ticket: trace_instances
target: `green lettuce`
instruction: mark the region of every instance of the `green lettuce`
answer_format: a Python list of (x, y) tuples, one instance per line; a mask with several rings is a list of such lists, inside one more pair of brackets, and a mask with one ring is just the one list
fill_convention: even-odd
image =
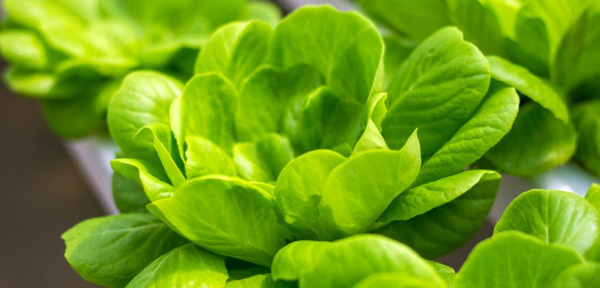
[[(417, 254), (429, 259), (443, 255), (462, 245), (479, 229), (491, 208), (501, 177), (492, 170), (467, 169), (480, 159), (508, 133), (517, 117), (519, 98), (516, 90), (494, 79), (488, 60), (475, 46), (467, 42), (456, 28), (441, 29), (416, 47), (404, 65), (389, 80), (391, 90), (385, 94), (384, 42), (374, 25), (355, 12), (342, 13), (326, 6), (302, 8), (292, 13), (273, 28), (261, 21), (231, 23), (217, 30), (204, 45), (195, 63), (195, 76), (186, 83), (158, 71), (136, 71), (127, 76), (109, 104), (107, 120), (111, 136), (121, 149), (120, 157), (110, 162), (115, 174), (113, 186), (117, 206), (125, 213), (135, 212), (153, 218), (198, 247), (194, 249), (180, 247), (167, 254), (151, 256), (153, 263), (144, 268), (136, 266), (137, 276), (119, 267), (108, 267), (113, 274), (128, 277), (130, 287), (145, 287), (146, 283), (171, 283), (174, 269), (185, 269), (186, 263), (209, 267), (215, 276), (196, 283), (221, 287), (223, 260), (232, 286), (257, 285), (280, 285), (266, 274), (282, 248), (295, 241), (339, 240), (340, 250), (330, 257), (342, 257), (356, 245), (370, 252), (360, 233), (383, 234), (381, 246), (397, 250), (398, 256), (413, 257), (417, 267), (389, 259), (395, 265), (392, 269), (373, 267), (374, 271), (392, 273), (369, 279), (367, 270), (342, 284), (367, 286), (393, 281), (406, 273), (417, 282), (419, 277), (428, 276), (439, 288), (447, 277), (438, 275), (435, 268)], [(318, 268), (308, 281), (325, 288), (338, 282), (336, 275), (325, 279)], [(84, 263), (70, 261), (74, 269), (83, 275), (88, 271)], [(178, 281), (196, 281), (201, 275), (182, 273)], [(181, 268), (166, 267), (160, 263), (174, 263), (180, 258)], [(85, 279), (103, 284), (92, 275)], [(400, 240), (406, 244), (397, 244), (388, 238)], [(86, 235), (85, 226), (78, 233)], [(66, 238), (68, 247), (75, 245)]]
[(195, 56), (214, 30), (229, 22), (254, 18), (267, 20), (274, 25), (278, 17), (278, 9), (267, 3), (242, 0), (223, 1), (205, 0), (201, 1), (185, 0), (168, 1), (154, 0), (149, 1), (129, 0), (58, 0), (54, 1), (38, 0), (9, 0), (2, 3), (7, 14), (0, 37), (0, 52), (10, 64), (5, 79), (9, 87), (18, 94), (40, 100), (49, 126), (61, 137), (76, 138), (106, 132), (106, 112), (108, 103), (124, 77), (129, 71), (141, 69), (156, 69), (178, 78), (187, 79), (193, 74)]
[[(597, 36), (600, 25), (600, 6), (597, 1), (580, 0), (574, 1), (546, 0), (519, 1), (499, 0), (432, 0), (424, 1), (388, 0), (365, 0), (359, 2), (364, 11), (379, 23), (392, 31), (389, 47), (405, 47), (403, 51), (410, 51), (410, 46), (402, 43), (420, 43), (438, 29), (451, 25), (458, 27), (464, 34), (466, 40), (475, 44), (488, 58), (491, 66), (493, 79), (517, 90), (523, 102), (517, 119), (512, 130), (500, 143), (485, 155), (486, 165), (490, 164), (499, 171), (523, 177), (535, 176), (565, 163), (573, 158), (594, 174), (599, 176), (597, 160), (600, 154), (600, 150), (594, 142), (600, 135), (595, 126), (594, 113), (588, 111), (599, 111), (593, 103), (600, 93), (600, 71), (596, 64), (600, 59), (600, 40)], [(407, 62), (408, 52), (387, 52), (386, 62), (395, 64)], [(412, 65), (405, 63), (401, 67)], [(389, 90), (394, 91), (391, 84)]]

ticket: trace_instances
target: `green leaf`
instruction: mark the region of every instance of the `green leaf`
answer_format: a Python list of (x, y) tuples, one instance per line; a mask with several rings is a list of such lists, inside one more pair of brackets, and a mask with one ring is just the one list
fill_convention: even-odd
[(279, 288), (292, 287), (291, 284), (282, 282), (275, 282), (272, 278), (270, 274), (264, 274), (262, 275), (257, 275), (240, 280), (236, 280), (228, 282), (225, 288)]
[[(408, 220), (396, 221), (380, 228), (376, 232), (405, 243), (426, 258), (430, 259), (444, 255), (466, 243), (480, 228), (486, 219), (493, 204), (500, 182), (500, 175), (491, 171), (475, 171), (469, 171), (410, 189), (402, 194), (390, 206), (391, 211), (397, 211), (402, 218), (409, 218)], [(409, 209), (407, 212), (400, 209)], [(426, 208), (432, 208), (429, 212)], [(387, 215), (397, 216), (391, 213)], [(389, 220), (394, 218), (388, 216)]]
[(593, 287), (597, 286), (600, 281), (600, 263), (595, 263), (589, 262), (587, 263), (579, 264), (568, 268), (561, 272), (554, 282), (552, 287), (557, 288), (580, 288)]
[(187, 146), (185, 167), (188, 179), (196, 178), (209, 175), (222, 175), (235, 177), (237, 175), (234, 161), (223, 149), (212, 142), (204, 138), (196, 136), (189, 136), (186, 142)]
[(146, 213), (148, 212), (145, 206), (150, 202), (143, 189), (143, 187), (133, 180), (128, 179), (118, 173), (113, 173), (112, 182), (113, 198), (120, 213)]
[(170, 124), (169, 112), (172, 101), (180, 96), (182, 87), (179, 81), (166, 75), (157, 72), (143, 71), (132, 73), (126, 77), (120, 89), (114, 96), (109, 105), (107, 121), (112, 138), (119, 146), (124, 153), (134, 155), (140, 147), (137, 142), (133, 141), (134, 135), (145, 125), (156, 123)]
[(183, 166), (177, 146), (174, 140), (169, 126), (163, 123), (154, 123), (142, 127), (134, 136), (133, 141), (138, 143), (138, 145), (151, 147), (157, 155), (171, 183), (176, 187), (182, 185), (186, 179), (180, 168)]
[(401, 147), (415, 129), (419, 128), (419, 138), (422, 144), (421, 151), (424, 159), (428, 158), (443, 146), (474, 113), (486, 94), (490, 81), (489, 65), (484, 57), (475, 46), (463, 40), (462, 35), (456, 28), (446, 28), (437, 32), (422, 43), (404, 63), (401, 69), (391, 83), (387, 101), (388, 113), (382, 124), (383, 135), (391, 148)]
[(580, 85), (590, 82), (600, 74), (600, 68), (589, 63), (598, 63), (600, 60), (600, 39), (596, 36), (600, 31), (600, 5), (595, 5), (595, 7), (590, 7), (570, 28), (564, 36), (556, 54), (553, 65), (552, 76), (553, 81), (561, 85), (569, 91)]
[(45, 67), (47, 63), (46, 52), (45, 48), (38, 36), (30, 31), (26, 30), (14, 30), (6, 30), (0, 33), (0, 50), (4, 58), (14, 65), (20, 65), (28, 68), (39, 69)]
[(420, 41), (426, 38), (441, 28), (452, 25), (448, 16), (447, 6), (444, 0), (427, 0), (423, 1), (401, 0), (362, 0), (358, 1), (366, 13), (385, 26), (404, 38)]
[(139, 185), (141, 185), (149, 200), (152, 201), (158, 200), (164, 198), (170, 197), (175, 189), (170, 183), (168, 178), (163, 168), (151, 163), (146, 162), (142, 160), (134, 159), (121, 158), (112, 160), (110, 164), (113, 170), (126, 178), (134, 181)]
[(400, 272), (413, 277), (424, 279), (438, 287), (443, 287), (443, 281), (436, 273), (431, 266), (416, 253), (406, 246), (384, 237), (372, 235), (358, 235), (335, 242), (332, 246), (321, 253), (316, 262), (310, 270), (300, 275), (299, 286), (305, 288), (338, 287), (342, 288), (346, 287), (350, 288), (369, 276), (377, 273), (394, 272)]
[(531, 99), (544, 108), (550, 111), (558, 119), (565, 123), (569, 123), (569, 113), (566, 104), (560, 95), (550, 86), (541, 79), (530, 73), (527, 69), (511, 63), (499, 57), (491, 56), (487, 58), (491, 65), (493, 78), (515, 88), (519, 92)]
[(575, 106), (573, 109), (573, 122), (579, 134), (577, 153), (575, 157), (587, 169), (598, 177), (600, 177), (600, 112), (600, 100), (593, 100), (595, 101), (584, 102)]
[(273, 183), (276, 181), (281, 171), (294, 157), (294, 152), (288, 139), (276, 134), (271, 134), (256, 142), (250, 143), (240, 143), (235, 145), (233, 149), (233, 158), (241, 178), (251, 181)]
[(302, 155), (292, 161), (283, 168), (275, 185), (275, 197), (283, 212), (285, 221), (290, 227), (297, 239), (327, 239), (327, 234), (321, 226), (319, 219), (319, 212), (317, 208), (323, 193), (329, 175), (333, 169), (345, 161), (346, 159), (338, 153), (328, 150), (315, 150)]
[(513, 88), (509, 88), (497, 82), (493, 81), (488, 94), (473, 116), (461, 127), (457, 131), (450, 140), (446, 143), (422, 165), (419, 175), (413, 186), (418, 185), (456, 174), (483, 156), (487, 151), (493, 147), (509, 132), (518, 113), (519, 107), (519, 97)]
[(583, 198), (574, 193), (552, 190), (531, 190), (520, 195), (509, 205), (495, 227), (494, 233), (499, 233), (510, 230), (520, 231), (536, 237), (548, 243), (565, 245), (581, 253), (585, 252), (596, 241), (600, 239), (600, 213)]
[(549, 287), (560, 272), (574, 265), (580, 264), (583, 260), (577, 253), (568, 248), (546, 244), (534, 237), (518, 232), (503, 232), (477, 245), (457, 275), (454, 283), (455, 287), (470, 288), (530, 287), (535, 288)]
[(398, 71), (403, 63), (410, 55), (416, 47), (416, 43), (409, 41), (403, 39), (394, 35), (387, 35), (383, 38), (385, 45), (384, 65), (385, 73), (385, 87), (389, 86), (389, 83), (393, 77)]
[(327, 179), (323, 188), (322, 198), (318, 206), (320, 214), (319, 218), (329, 232), (344, 235), (351, 235), (366, 232), (375, 222), (395, 198), (407, 189), (417, 177), (421, 162), (419, 141), (416, 131), (409, 139), (404, 147), (397, 151), (389, 151), (376, 150), (361, 153), (349, 159), (332, 170)]
[(596, 208), (599, 212), (600, 214), (600, 184), (594, 183), (590, 186), (590, 187), (585, 196), (585, 199)]
[(236, 87), (240, 87), (246, 78), (253, 74), (266, 59), (273, 30), (268, 24), (258, 21), (241, 23), (235, 23), (225, 26), (214, 33), (206, 44), (202, 49), (195, 65), (195, 73), (199, 74), (213, 72), (221, 74), (230, 80)]
[(206, 138), (222, 148), (228, 153), (230, 153), (235, 140), (234, 129), (234, 115), (237, 104), (235, 89), (229, 81), (218, 74), (210, 73), (196, 76), (188, 82), (183, 93), (181, 102), (182, 116), (181, 126), (183, 127), (185, 137), (194, 136), (198, 136)]
[(446, 286), (440, 283), (431, 283), (429, 279), (425, 279), (405, 273), (399, 272), (394, 272), (390, 273), (380, 273), (374, 274), (366, 278), (358, 283), (351, 287), (356, 288), (370, 288), (372, 287), (385, 288), (445, 288)]
[(275, 27), (282, 17), (282, 12), (276, 3), (267, 2), (261, 1), (252, 1), (247, 4), (248, 15), (248, 19), (252, 19), (261, 20), (269, 24), (270, 26)]
[(547, 110), (534, 103), (529, 103), (521, 107), (512, 129), (499, 143), (486, 154), (486, 158), (501, 171), (523, 177), (530, 177), (552, 169), (564, 163), (570, 159), (576, 150), (577, 135), (572, 125), (564, 123)]
[[(55, 87), (57, 80), (55, 75), (47, 72), (29, 71), (31, 70), (15, 67), (11, 67), (6, 70), (5, 81), (10, 89), (26, 97), (37, 98), (45, 98), (52, 94), (53, 88)], [(68, 97), (59, 97), (62, 98), (70, 98)]]
[(455, 270), (452, 268), (443, 264), (433, 261), (429, 261), (429, 262), (436, 271), (441, 278), (443, 278), (446, 283), (448, 288), (452, 288), (452, 284), (456, 274)]
[(287, 68), (302, 64), (309, 65), (317, 69), (325, 80), (328, 87), (337, 95), (343, 96), (347, 100), (353, 100), (363, 104), (372, 92), (378, 92), (382, 84), (383, 60), (383, 42), (375, 26), (358, 14), (353, 12), (338, 12), (334, 8), (326, 6), (320, 7), (308, 7), (297, 10), (282, 20), (275, 30), (272, 49), (272, 62), (276, 67)]
[(129, 288), (148, 288), (171, 287), (187, 287), (192, 288), (215, 287), (224, 287), (228, 277), (225, 265), (224, 257), (212, 253), (202, 249), (194, 244), (188, 244), (173, 250), (157, 259), (136, 276), (126, 287)]
[(153, 202), (147, 208), (180, 234), (200, 246), (210, 251), (268, 267), (277, 251), (285, 245), (285, 239), (287, 232), (278, 222), (277, 216), (278, 212), (276, 204), (269, 194), (256, 186), (242, 180), (220, 176), (208, 176), (188, 181), (177, 189), (173, 197)]
[(67, 247), (65, 256), (73, 268), (85, 279), (96, 284), (108, 287), (123, 287), (137, 274), (158, 257), (176, 247), (183, 245), (186, 241), (150, 214), (124, 214), (91, 219), (80, 223), (62, 235)]
[(327, 249), (331, 248), (334, 244), (330, 242), (304, 241), (296, 241), (289, 244), (280, 250), (277, 254), (272, 264), (272, 275), (274, 280), (297, 281), (301, 275), (310, 270), (317, 262), (320, 255)]
[(301, 102), (307, 95), (321, 84), (321, 78), (317, 71), (311, 67), (302, 65), (293, 67), (286, 70), (280, 70), (268, 67), (262, 68), (247, 81), (240, 93), (238, 108), (235, 121), (238, 141), (253, 142), (258, 140), (270, 133), (276, 133), (280, 131), (283, 120), (288, 116), (295, 106), (301, 106)]

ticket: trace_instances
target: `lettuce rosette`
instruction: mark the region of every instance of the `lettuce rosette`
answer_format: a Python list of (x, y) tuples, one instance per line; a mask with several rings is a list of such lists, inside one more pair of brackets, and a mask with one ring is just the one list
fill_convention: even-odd
[(258, 18), (276, 22), (279, 14), (277, 8), (265, 2), (254, 2), (248, 3), (244, 0), (223, 1), (207, 0), (200, 1), (186, 0), (163, 1), (159, 0), (142, 1), (136, 0), (6, 0), (3, 5), (7, 15), (0, 36), (0, 51), (9, 64), (5, 79), (11, 89), (21, 95), (40, 100), (49, 126), (61, 137), (76, 138), (106, 132), (106, 110), (111, 97), (119, 87), (123, 77), (130, 71), (140, 69), (155, 69), (181, 79), (188, 79), (193, 73), (193, 60), (212, 32), (222, 25), (232, 21)]
[(366, 1), (359, 2), (367, 13), (392, 32), (386, 39), (386, 45), (398, 48), (387, 52), (386, 62), (396, 64), (388, 69), (392, 70), (405, 60), (414, 47), (440, 28), (450, 25), (458, 27), (465, 34), (465, 39), (472, 42), (488, 57), (492, 70), (492, 78), (516, 89), (523, 102), (513, 129), (500, 143), (486, 154), (486, 164), (503, 172), (524, 177), (531, 177), (550, 170), (565, 163), (573, 158), (591, 173), (600, 177), (600, 125), (598, 107), (600, 68), (596, 64), (600, 59), (600, 39), (597, 35), (600, 24), (600, 6), (597, 1), (566, 1), (544, 0), (520, 1), (496, 0), (456, 0), (438, 1), (380, 0)]
[(413, 249), (425, 259), (446, 254), (466, 242), (480, 227), (492, 206), (501, 176), (492, 170), (466, 170), (509, 132), (517, 115), (519, 99), (515, 89), (493, 79), (488, 59), (455, 28), (441, 29), (418, 46), (392, 80), (389, 92), (384, 94), (384, 44), (375, 26), (357, 13), (341, 13), (329, 7), (306, 7), (293, 12), (274, 28), (261, 21), (234, 23), (218, 29), (203, 47), (195, 63), (195, 76), (185, 84), (161, 72), (139, 71), (128, 75), (108, 106), (108, 127), (122, 153), (111, 163), (114, 170), (114, 197), (122, 214), (85, 221), (65, 233), (66, 256), (73, 268), (90, 282), (113, 287), (162, 287), (188, 281), (209, 286), (263, 287), (260, 281), (274, 281), (267, 274), (276, 254), (286, 244), (299, 240), (337, 240), (364, 233), (377, 233), (403, 242), (403, 251)]

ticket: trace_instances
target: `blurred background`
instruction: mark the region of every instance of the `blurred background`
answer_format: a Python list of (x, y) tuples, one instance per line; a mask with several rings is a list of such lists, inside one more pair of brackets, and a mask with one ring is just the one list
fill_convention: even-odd
[[(60, 237), (63, 232), (77, 223), (88, 218), (105, 215), (93, 193), (58, 137), (53, 135), (45, 123), (38, 103), (13, 95), (4, 84), (0, 84), (0, 159), (4, 160), (0, 168), (0, 226), (2, 230), (0, 237), (0, 288), (27, 287), (98, 287), (83, 280), (69, 266), (63, 255), (65, 247)], [(492, 226), (486, 223), (473, 240), (451, 254), (438, 260), (458, 269), (475, 243), (490, 236), (492, 232)], [(297, 4), (297, 0), (278, 0), (284, 10), (288, 11)], [(6, 64), (1, 61), (0, 68), (3, 72)], [(308, 2), (317, 3), (324, 1), (314, 0)]]

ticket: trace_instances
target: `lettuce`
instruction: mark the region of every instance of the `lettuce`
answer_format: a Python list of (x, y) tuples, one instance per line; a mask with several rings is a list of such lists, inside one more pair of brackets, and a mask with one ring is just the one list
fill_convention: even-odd
[(193, 73), (193, 60), (212, 32), (227, 22), (252, 18), (264, 19), (273, 23), (278, 17), (278, 11), (269, 4), (261, 2), (248, 3), (244, 0), (220, 1), (202, 1), (180, 0), (175, 1), (103, 0), (58, 0), (54, 1), (38, 0), (4, 0), (4, 8), (8, 15), (0, 36), (0, 51), (10, 65), (5, 78), (10, 88), (18, 94), (40, 100), (49, 126), (61, 137), (76, 138), (104, 132), (106, 128), (105, 118), (108, 103), (124, 77), (129, 71), (141, 69), (157, 69), (177, 78), (188, 79)]
[[(222, 287), (224, 274), (230, 278), (226, 286), (263, 285), (285, 285), (264, 274), (290, 241), (337, 241), (330, 257), (347, 257), (351, 251), (363, 249), (366, 263), (381, 256), (372, 242), (395, 253), (364, 271), (356, 266), (355, 277), (340, 280), (337, 274), (324, 277), (321, 267), (307, 276), (314, 285), (360, 285), (366, 287), (404, 277), (429, 279), (436, 288), (444, 285), (443, 277), (416, 253), (430, 259), (447, 253), (465, 243), (480, 227), (492, 206), (501, 176), (490, 170), (466, 170), (506, 135), (517, 117), (519, 98), (516, 90), (494, 79), (488, 59), (455, 28), (443, 28), (422, 42), (390, 80), (390, 92), (384, 93), (384, 42), (374, 25), (355, 12), (342, 13), (328, 6), (302, 8), (289, 15), (274, 28), (261, 21), (236, 22), (219, 28), (206, 42), (195, 63), (195, 76), (186, 83), (157, 71), (137, 71), (129, 74), (110, 102), (107, 116), (110, 133), (122, 152), (113, 162), (115, 198), (124, 215), (112, 216), (115, 222), (133, 212), (145, 215), (196, 245), (191, 247), (175, 241), (164, 242), (175, 249), (163, 255), (146, 255), (146, 268), (118, 251), (102, 255), (86, 253), (87, 247), (96, 247), (88, 226), (76, 226), (65, 235), (71, 266), (87, 280), (106, 285), (103, 279), (118, 276), (123, 282), (109, 284), (121, 288), (128, 279), (129, 287), (152, 287), (153, 283), (193, 282), (200, 286)], [(113, 240), (123, 247), (138, 247), (137, 243), (117, 234), (107, 234), (103, 241)], [(211, 275), (189, 273), (173, 274), (194, 266)], [(124, 224), (120, 231), (139, 231), (134, 224)], [(361, 279), (374, 272), (390, 273), (366, 280)], [(100, 263), (93, 272), (85, 261)], [(354, 236), (365, 232), (388, 236)], [(80, 261), (71, 261), (71, 254), (82, 257)], [(78, 242), (66, 235), (82, 235)], [(332, 258), (318, 265), (329, 267)], [(93, 257), (108, 257), (112, 261), (101, 261)], [(398, 260), (405, 257), (411, 258), (409, 264)], [(388, 238), (400, 240), (406, 244), (398, 244)]]
[(541, 0), (528, 1), (484, 0), (411, 1), (401, 0), (366, 0), (359, 1), (366, 13), (394, 33), (388, 37), (392, 47), (407, 47), (403, 50), (387, 51), (386, 62), (395, 65), (405, 62), (410, 46), (402, 43), (421, 42), (438, 29), (450, 25), (456, 26), (465, 34), (465, 39), (475, 44), (488, 57), (492, 70), (492, 78), (516, 89), (523, 100), (523, 104), (513, 128), (507, 136), (485, 156), (486, 162), (502, 172), (524, 177), (531, 177), (552, 169), (574, 158), (592, 173), (599, 176), (597, 160), (600, 155), (600, 150), (595, 142), (600, 135), (597, 129), (598, 122), (591, 111), (597, 111), (594, 101), (600, 94), (599, 78), (600, 71), (595, 63), (599, 62), (600, 40), (597, 36), (600, 25), (600, 7), (596, 1), (579, 0), (575, 1)]

